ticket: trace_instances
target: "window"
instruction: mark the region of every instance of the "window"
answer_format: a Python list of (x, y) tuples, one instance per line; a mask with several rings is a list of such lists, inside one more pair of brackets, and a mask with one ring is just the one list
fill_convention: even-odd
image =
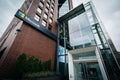
[(51, 9), (52, 13), (54, 11), (52, 7)]
[(44, 17), (45, 18), (46, 18), (47, 20), (48, 16), (45, 12)]
[(50, 3), (50, 0), (47, 1)]
[(47, 7), (51, 6), (50, 5), (47, 1)]
[(36, 14), (35, 13), (34, 19), (38, 22), (40, 19), (40, 17)]
[(52, 23), (52, 19), (50, 17), (49, 22)]
[(53, 15), (54, 14), (50, 13), (50, 17), (53, 17)]
[(37, 10), (40, 14), (42, 11), (42, 9), (41, 8), (37, 8)]
[(42, 23), (43, 26), (46, 26), (47, 22), (46, 24), (46, 21), (43, 20)]
[(54, 3), (56, 2), (53, 0), (53, 4)]
[(48, 8), (45, 8), (45, 10), (48, 14), (49, 9), (48, 11)]
[(42, 7), (43, 7), (43, 3), (41, 2), (38, 4)]
[(52, 3), (52, 7), (54, 7), (54, 3)]

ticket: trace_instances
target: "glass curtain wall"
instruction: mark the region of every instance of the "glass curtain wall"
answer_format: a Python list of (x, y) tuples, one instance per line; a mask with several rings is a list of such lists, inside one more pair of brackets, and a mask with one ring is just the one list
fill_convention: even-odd
[(75, 48), (82, 48), (87, 47), (91, 45), (94, 45), (94, 38), (92, 32), (90, 28), (90, 26), (86, 13), (85, 12), (77, 16), (72, 19), (71, 18), (68, 22), (69, 24), (69, 30), (70, 44), (72, 46)]
[(103, 60), (103, 64), (105, 64), (104, 68), (105, 68), (108, 75), (108, 78), (111, 80), (115, 79), (116, 80), (120, 79), (119, 75), (120, 71), (120, 70), (115, 57), (114, 58), (114, 54), (112, 50), (110, 45), (109, 44), (107, 39), (105, 38), (108, 36), (105, 36), (105, 32), (102, 31), (105, 31), (102, 27), (98, 20), (98, 17), (96, 16), (97, 14), (96, 15), (95, 10), (93, 6), (92, 2), (88, 2), (88, 3), (84, 5), (86, 10), (87, 15), (91, 26), (92, 31), (94, 35), (97, 47), (100, 49), (101, 53), (100, 55), (102, 56)]
[(66, 1), (62, 4), (58, 4), (61, 5), (62, 5), (59, 10), (59, 17), (60, 17), (65, 14), (69, 11), (69, 7), (68, 0), (64, 0)]

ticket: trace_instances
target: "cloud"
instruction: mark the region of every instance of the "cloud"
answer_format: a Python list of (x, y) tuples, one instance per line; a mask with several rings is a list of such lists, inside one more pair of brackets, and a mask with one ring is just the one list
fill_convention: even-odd
[(107, 31), (108, 32), (110, 36), (113, 41), (113, 42), (115, 45), (118, 51), (120, 51), (120, 36), (119, 38), (120, 34), (120, 23), (119, 25), (120, 19), (120, 14), (119, 16), (120, 12), (120, 11), (115, 11), (117, 12), (113, 12), (111, 16), (104, 21)]

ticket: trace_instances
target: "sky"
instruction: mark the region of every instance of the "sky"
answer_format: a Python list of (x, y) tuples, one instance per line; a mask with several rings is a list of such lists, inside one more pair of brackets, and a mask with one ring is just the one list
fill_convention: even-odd
[[(119, 25), (120, 21), (120, 0), (92, 0), (90, 1), (93, 1), (94, 4), (98, 14), (106, 29), (113, 42), (114, 43), (117, 50), (120, 51), (120, 23)], [(25, 0), (0, 0), (0, 12), (1, 10), (0, 19), (0, 36), (1, 36), (9, 24), (13, 18), (16, 12), (21, 6)], [(73, 0), (80, 4), (80, 3), (84, 2), (82, 3), (85, 3), (90, 0), (75, 0)]]

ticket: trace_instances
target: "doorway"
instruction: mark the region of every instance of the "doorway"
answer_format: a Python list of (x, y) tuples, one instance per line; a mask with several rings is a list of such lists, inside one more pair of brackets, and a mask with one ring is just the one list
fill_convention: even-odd
[(103, 80), (101, 72), (99, 66), (97, 62), (74, 62), (74, 72), (75, 80)]

